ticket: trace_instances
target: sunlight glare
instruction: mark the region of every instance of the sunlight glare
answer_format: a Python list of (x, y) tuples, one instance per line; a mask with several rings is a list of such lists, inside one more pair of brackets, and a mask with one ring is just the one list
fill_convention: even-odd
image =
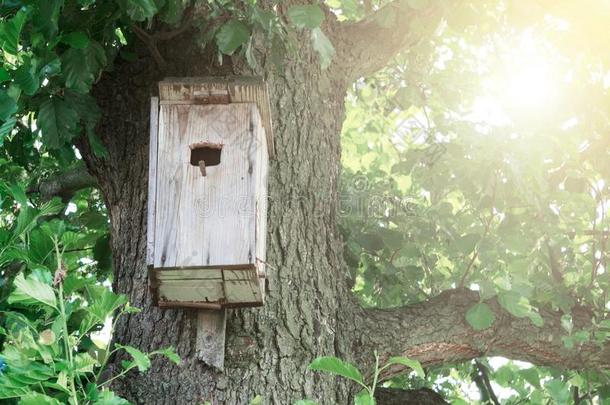
[(475, 100), (473, 107), (473, 118), (491, 125), (503, 125), (520, 118), (536, 118), (552, 113), (558, 103), (561, 94), (560, 89), (562, 85), (561, 75), (557, 68), (556, 55), (552, 53), (545, 47), (543, 42), (534, 36), (531, 31), (526, 31), (512, 49), (499, 50), (496, 55), (497, 61), (489, 72), (489, 76), (484, 80), (483, 89), (483, 94)]

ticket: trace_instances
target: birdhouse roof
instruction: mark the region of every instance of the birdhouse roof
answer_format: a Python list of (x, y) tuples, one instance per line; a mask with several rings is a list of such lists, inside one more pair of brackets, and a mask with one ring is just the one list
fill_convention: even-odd
[(226, 77), (205, 77), (167, 78), (159, 83), (159, 94), (160, 104), (216, 104), (239, 103), (256, 103), (259, 111), (266, 134), (269, 158), (273, 158), (274, 154), (273, 132), (271, 118), (270, 106), (266, 83), (261, 77), (228, 76)]

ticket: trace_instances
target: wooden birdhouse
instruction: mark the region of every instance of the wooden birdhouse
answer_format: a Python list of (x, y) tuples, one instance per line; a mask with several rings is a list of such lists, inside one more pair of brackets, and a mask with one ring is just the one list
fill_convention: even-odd
[(157, 305), (161, 307), (179, 307), (213, 309), (262, 305), (264, 298), (268, 160), (273, 153), (272, 131), (268, 97), (264, 81), (254, 78), (187, 78), (163, 80), (159, 85), (159, 98), (152, 98), (148, 214), (148, 249), (149, 283)]

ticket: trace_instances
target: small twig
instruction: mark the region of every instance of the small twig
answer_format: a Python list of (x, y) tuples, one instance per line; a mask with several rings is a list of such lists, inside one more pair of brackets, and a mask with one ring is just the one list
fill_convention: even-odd
[(181, 24), (177, 29), (169, 31), (163, 31), (152, 34), (147, 32), (137, 25), (133, 24), (130, 26), (136, 35), (148, 48), (159, 69), (165, 70), (168, 65), (160, 53), (157, 46), (157, 42), (169, 40), (187, 31), (191, 27), (191, 23), (194, 15), (194, 9), (193, 5), (191, 5), (185, 9)]
[(478, 251), (475, 250), (469, 263), (460, 281), (459, 286), (460, 289), (464, 288), (465, 283), (468, 275), (472, 267), (478, 256)]
[(483, 382), (489, 396), (489, 398), (494, 405), (501, 405), (491, 385), (490, 380), (488, 374), (488, 370), (486, 366), (482, 364), (479, 360), (474, 360)]
[(155, 38), (138, 26), (132, 23), (131, 27), (133, 31), (138, 37), (148, 48), (159, 69), (164, 70), (166, 69), (167, 64), (157, 48)]

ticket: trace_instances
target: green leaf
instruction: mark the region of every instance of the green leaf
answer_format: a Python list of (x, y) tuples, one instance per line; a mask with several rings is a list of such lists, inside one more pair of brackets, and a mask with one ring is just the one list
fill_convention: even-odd
[(363, 389), (358, 393), (354, 399), (354, 405), (375, 405), (375, 398), (371, 395), (369, 391), (365, 389)]
[(263, 400), (263, 398), (261, 395), (257, 395), (250, 401), (249, 405), (258, 405), (262, 404)]
[(11, 117), (0, 125), (0, 145), (1, 147), (3, 143), (6, 136), (11, 133), (16, 124), (16, 120), (17, 121), (15, 117)]
[(498, 294), (498, 301), (503, 308), (516, 317), (523, 317), (528, 316), (531, 310), (529, 304), (526, 299), (519, 294), (512, 291), (504, 292)]
[(17, 55), (18, 51), (19, 38), (27, 16), (26, 12), (23, 10), (19, 10), (14, 17), (0, 24), (0, 46), (4, 52), (14, 55)]
[(20, 401), (17, 403), (20, 405), (61, 405), (61, 402), (56, 399), (43, 394), (31, 391), (27, 394), (21, 397)]
[(4, 82), (10, 80), (11, 77), (10, 76), (7, 70), (2, 67), (0, 67), (0, 82)]
[(43, 76), (49, 77), (53, 76), (57, 74), (61, 71), (61, 62), (59, 58), (55, 58), (42, 67), (41, 72)]
[(324, 356), (315, 359), (309, 366), (309, 369), (313, 370), (322, 371), (339, 375), (357, 382), (363, 385), (363, 377), (358, 369), (350, 363), (345, 362), (338, 358), (331, 356)]
[(78, 120), (78, 115), (74, 106), (66, 102), (61, 97), (54, 96), (41, 104), (38, 114), (38, 122), (41, 128), (43, 139), (48, 148), (58, 148), (65, 143), (69, 141), (77, 135), (76, 131)]
[(460, 237), (454, 240), (451, 246), (452, 250), (460, 253), (464, 255), (468, 255), (475, 249), (476, 245), (480, 238), (478, 234), (471, 233)]
[(215, 36), (216, 42), (219, 49), (222, 53), (229, 55), (233, 54), (235, 50), (245, 43), (250, 36), (250, 32), (247, 26), (243, 23), (237, 20), (231, 20), (220, 27)]
[(96, 405), (130, 405), (130, 402), (120, 397), (115, 395), (111, 390), (104, 389), (101, 393), (97, 399), (93, 404)]
[(140, 372), (146, 371), (151, 367), (151, 362), (149, 358), (146, 354), (139, 350), (131, 346), (125, 346), (117, 344), (116, 347), (123, 349), (129, 353), (133, 359), (134, 363), (137, 367)]
[(419, 361), (415, 360), (402, 356), (395, 357), (391, 357), (388, 362), (387, 365), (399, 364), (407, 367), (415, 371), (417, 375), (421, 378), (425, 378), (425, 373)]
[(51, 40), (55, 36), (58, 31), (58, 25), (59, 15), (64, 2), (63, 0), (47, 0), (40, 2), (36, 2), (36, 6), (37, 6), (32, 19), (35, 30), (40, 31), (44, 35), (47, 40)]
[(332, 44), (320, 28), (314, 28), (311, 33), (311, 37), (312, 43), (314, 49), (319, 55), (322, 69), (328, 68), (335, 54), (335, 50)]
[(19, 303), (26, 305), (33, 305), (37, 302), (56, 308), (57, 306), (57, 302), (55, 294), (53, 290), (49, 285), (42, 283), (30, 276), (25, 280), (23, 273), (19, 273), (14, 280), (15, 289), (8, 298), (8, 304)]
[(315, 4), (310, 4), (308, 5), (296, 5), (289, 8), (287, 12), (288, 17), (293, 24), (299, 28), (309, 28), (311, 29), (318, 28), (321, 24), (325, 17), (323, 12), (319, 6)]
[(114, 313), (114, 311), (127, 303), (127, 297), (124, 295), (119, 295), (114, 293), (104, 286), (98, 285), (87, 285), (86, 288), (87, 294), (87, 298), (91, 305), (86, 309), (89, 314), (94, 317), (94, 320), (99, 323), (103, 323), (106, 319)]
[(91, 41), (88, 47), (83, 49), (71, 48), (64, 52), (61, 57), (62, 73), (67, 87), (82, 93), (87, 93), (101, 72), (107, 61), (104, 49), (96, 41)]
[(544, 326), (544, 319), (538, 314), (540, 313), (533, 311), (535, 310), (530, 310), (530, 312), (526, 315), (535, 326), (540, 327)]
[(87, 353), (79, 353), (74, 356), (74, 372), (83, 373), (90, 373), (94, 371), (94, 366), (98, 365), (97, 360)]
[(35, 66), (31, 64), (29, 59), (26, 59), (23, 65), (22, 65), (15, 71), (15, 75), (14, 79), (16, 83), (26, 95), (33, 95), (38, 89), (40, 85), (40, 81), (38, 76), (36, 72)]
[(10, 97), (4, 89), (0, 89), (0, 120), (6, 121), (16, 112), (18, 108), (17, 104), (14, 99)]
[(541, 381), (540, 376), (536, 367), (531, 367), (526, 369), (522, 369), (518, 371), (519, 375), (531, 385), (536, 388), (540, 389), (541, 388), (540, 381)]
[(568, 404), (570, 399), (570, 391), (568, 385), (564, 382), (558, 379), (554, 379), (545, 383), (545, 387), (548, 391), (555, 402), (555, 403), (559, 405)]
[(155, 351), (150, 354), (158, 354), (162, 355), (166, 357), (171, 361), (178, 365), (180, 364), (181, 360), (181, 359), (177, 353), (176, 353), (174, 348), (170, 346), (170, 347)]
[(84, 32), (80, 31), (76, 31), (62, 36), (61, 41), (62, 42), (74, 48), (79, 49), (86, 49), (89, 45), (89, 37)]
[(494, 323), (495, 319), (495, 315), (489, 306), (485, 303), (478, 303), (470, 308), (465, 315), (466, 319), (473, 329), (478, 331), (486, 329), (490, 327)]
[(318, 405), (318, 403), (312, 400), (306, 399), (302, 400), (299, 400), (293, 403), (293, 405)]

